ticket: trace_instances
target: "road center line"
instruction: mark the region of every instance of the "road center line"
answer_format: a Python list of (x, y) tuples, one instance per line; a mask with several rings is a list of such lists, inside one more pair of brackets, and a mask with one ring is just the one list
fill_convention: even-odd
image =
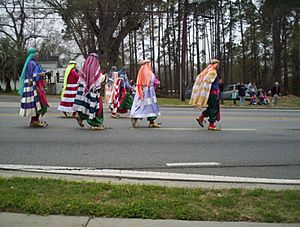
[(188, 166), (217, 166), (221, 164), (217, 162), (184, 162), (182, 163), (167, 163), (165, 164), (170, 167), (174, 167), (183, 166), (181, 167)]
[[(197, 128), (166, 128), (162, 127), (160, 128), (156, 128), (152, 130), (156, 130), (171, 131), (199, 131), (204, 130), (199, 127)], [(220, 130), (225, 131), (255, 131), (258, 129), (244, 128), (223, 128)], [(141, 129), (143, 129), (142, 127)]]

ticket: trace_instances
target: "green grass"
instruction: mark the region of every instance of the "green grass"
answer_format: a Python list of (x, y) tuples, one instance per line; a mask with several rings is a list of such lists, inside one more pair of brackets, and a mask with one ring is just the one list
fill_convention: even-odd
[(164, 219), (199, 220), (216, 221), (241, 221), (264, 222), (281, 222), (296, 223), (300, 222), (300, 190), (271, 191), (267, 190), (259, 189), (250, 190), (246, 189), (205, 189), (171, 188), (159, 186), (135, 185), (118, 185), (106, 183), (80, 182), (49, 179), (23, 178), (0, 178), (0, 212), (18, 212), (45, 215), (51, 214), (68, 215), (76, 215), (110, 217)]

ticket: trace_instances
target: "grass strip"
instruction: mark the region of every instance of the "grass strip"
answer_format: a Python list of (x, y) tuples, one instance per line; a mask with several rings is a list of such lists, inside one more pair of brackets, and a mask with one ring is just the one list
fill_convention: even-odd
[(199, 220), (212, 221), (240, 221), (263, 222), (279, 222), (296, 223), (300, 222), (300, 190), (292, 190), (276, 191), (260, 189), (205, 189), (199, 188), (195, 189), (142, 185), (122, 185), (106, 183), (83, 182), (38, 178), (23, 178), (16, 177), (12, 178), (0, 178), (0, 212), (17, 212), (44, 215), (54, 214), (59, 215), (64, 215), (110, 217), (159, 219)]

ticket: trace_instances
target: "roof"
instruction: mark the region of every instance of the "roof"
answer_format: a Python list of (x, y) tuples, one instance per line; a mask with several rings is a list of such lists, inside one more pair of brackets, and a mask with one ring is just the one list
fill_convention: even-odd
[(41, 56), (39, 59), (39, 61), (43, 61), (58, 62), (59, 60), (59, 56)]

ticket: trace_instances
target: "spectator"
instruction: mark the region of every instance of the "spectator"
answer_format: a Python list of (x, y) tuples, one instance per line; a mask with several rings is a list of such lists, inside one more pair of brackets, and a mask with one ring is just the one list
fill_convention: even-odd
[(56, 73), (56, 82), (59, 83), (60, 81), (60, 75), (58, 70)]
[(233, 101), (233, 103), (236, 107), (237, 90), (239, 85), (239, 84), (236, 86), (234, 86), (234, 89), (232, 93), (231, 97)]
[(224, 105), (224, 84), (222, 79), (219, 79), (219, 91), (220, 89), (219, 97), (222, 105), (223, 103)]
[(275, 105), (277, 102), (279, 96), (281, 95), (279, 83), (277, 82), (275, 82), (274, 87), (268, 92), (271, 94), (272, 98), (272, 105)]
[(265, 91), (261, 91), (260, 94), (259, 99), (259, 103), (258, 104), (262, 105), (266, 105), (270, 104), (270, 102)]
[(47, 72), (46, 75), (47, 75), (48, 83), (49, 84), (51, 84), (51, 79), (52, 73), (51, 72)]
[(255, 81), (253, 81), (249, 83), (248, 88), (250, 94), (250, 98), (251, 97), (255, 95), (257, 95), (257, 89)]
[(247, 89), (244, 84), (242, 81), (238, 88), (238, 92), (240, 100), (240, 104), (241, 106), (244, 105), (245, 102), (245, 98)]

